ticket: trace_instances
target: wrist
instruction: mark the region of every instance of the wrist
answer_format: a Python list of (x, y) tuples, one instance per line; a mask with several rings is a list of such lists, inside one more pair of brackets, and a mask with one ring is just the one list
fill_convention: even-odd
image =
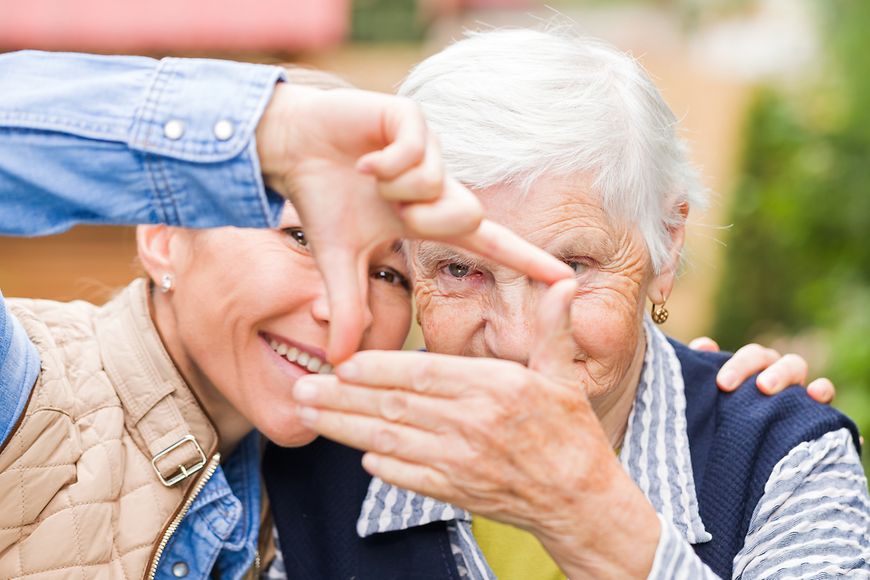
[(592, 577), (619, 577), (646, 578), (652, 568), (661, 532), (661, 526), (655, 510), (637, 486), (630, 479), (615, 459), (608, 470), (613, 474), (605, 479), (606, 484), (599, 480), (597, 489), (575, 492), (576, 501), (559, 515), (536, 528), (535, 534), (556, 562), (569, 578)]
[(294, 147), (293, 142), (297, 130), (294, 120), (300, 117), (294, 114), (298, 89), (282, 82), (276, 84), (272, 95), (256, 128), (255, 139), (260, 168), (266, 186), (288, 198), (290, 188), (286, 178), (291, 174), (296, 161), (296, 153), (299, 147)]

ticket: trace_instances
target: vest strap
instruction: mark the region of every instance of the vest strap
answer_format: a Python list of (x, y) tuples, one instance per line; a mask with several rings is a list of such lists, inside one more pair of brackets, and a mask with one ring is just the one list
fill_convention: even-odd
[[(108, 305), (96, 320), (96, 328), (105, 369), (127, 413), (128, 428), (137, 444), (149, 456), (156, 475), (164, 486), (174, 487), (202, 469), (207, 463), (206, 448), (216, 443), (217, 438), (209, 422), (168, 356), (151, 321), (148, 309), (147, 288), (143, 280), (139, 280), (126, 290), (126, 294)], [(188, 412), (199, 415), (199, 424), (206, 426), (197, 434), (182, 412), (180, 402)], [(131, 368), (130, 361), (136, 361), (135, 368)]]

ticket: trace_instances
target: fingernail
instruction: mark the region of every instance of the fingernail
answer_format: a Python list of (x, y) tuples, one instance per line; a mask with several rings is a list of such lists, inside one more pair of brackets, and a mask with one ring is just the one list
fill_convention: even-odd
[(319, 413), (316, 409), (309, 407), (298, 407), (297, 414), (304, 425), (312, 426), (316, 421)]
[(293, 388), (293, 397), (298, 401), (311, 401), (315, 399), (318, 390), (316, 385), (303, 379), (298, 379)]
[(735, 389), (738, 385), (738, 381), (736, 376), (734, 372), (729, 370), (724, 370), (719, 373), (719, 381), (722, 386), (727, 390), (731, 390)]
[(769, 394), (775, 387), (776, 383), (776, 377), (770, 374), (762, 374), (758, 376), (757, 383), (765, 393)]
[(340, 364), (339, 366), (334, 369), (335, 374), (342, 379), (350, 381), (354, 381), (358, 379), (359, 371), (359, 367), (354, 361), (349, 361)]

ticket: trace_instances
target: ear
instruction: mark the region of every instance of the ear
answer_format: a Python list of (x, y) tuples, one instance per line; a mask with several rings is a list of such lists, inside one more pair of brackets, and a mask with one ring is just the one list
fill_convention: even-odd
[(149, 277), (154, 283), (159, 284), (162, 276), (167, 273), (173, 274), (170, 256), (170, 241), (174, 234), (174, 228), (163, 225), (142, 225), (137, 227), (136, 234), (138, 256)]
[(665, 302), (672, 292), (680, 262), (680, 258), (685, 240), (686, 221), (688, 216), (689, 207), (687, 202), (680, 202), (674, 209), (678, 216), (678, 222), (668, 228), (670, 243), (668, 257), (658, 274), (655, 275), (648, 289), (648, 298), (655, 304), (661, 304)]

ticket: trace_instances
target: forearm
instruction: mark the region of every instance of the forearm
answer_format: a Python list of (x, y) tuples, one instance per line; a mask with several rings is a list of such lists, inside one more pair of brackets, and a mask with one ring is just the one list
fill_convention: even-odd
[(572, 501), (567, 491), (562, 502), (564, 507), (553, 513), (533, 531), (568, 578), (603, 577), (644, 578), (651, 572), (662, 542), (659, 519), (653, 507), (637, 486), (621, 471), (621, 467), (614, 462), (614, 476), (610, 478), (603, 477), (597, 486), (587, 488)]
[(253, 133), (282, 71), (274, 67), (195, 59), (165, 59), (161, 61), (136, 57), (103, 57), (84, 55), (25, 52), (0, 55), (0, 232), (31, 236), (61, 231), (76, 223), (161, 223), (189, 227), (230, 225), (260, 227), (274, 224), (283, 200), (265, 193)]

